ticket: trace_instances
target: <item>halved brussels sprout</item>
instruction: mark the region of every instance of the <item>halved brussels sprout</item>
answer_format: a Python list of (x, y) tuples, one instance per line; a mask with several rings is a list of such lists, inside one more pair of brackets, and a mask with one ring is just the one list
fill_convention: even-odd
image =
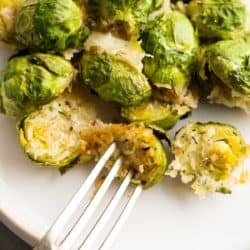
[(249, 64), (250, 54), (250, 37), (248, 37), (218, 42), (207, 47), (201, 54), (203, 54), (200, 72), (199, 73), (201, 79), (207, 81), (205, 84), (211, 85), (212, 90), (208, 98), (213, 102), (223, 104), (230, 107), (237, 107), (241, 108), (247, 112), (250, 112), (250, 68)]
[(98, 49), (92, 47), (91, 51), (86, 51), (83, 55), (80, 62), (80, 70), (82, 81), (93, 90), (98, 93), (101, 98), (106, 101), (110, 101), (118, 104), (122, 106), (132, 106), (140, 103), (151, 96), (151, 88), (146, 78), (136, 67), (119, 55), (115, 55), (109, 54)]
[(26, 48), (34, 50), (60, 52), (68, 49), (77, 47), (85, 40), (89, 33), (89, 30), (84, 23), (86, 18), (86, 13), (82, 12), (81, 10), (73, 0), (66, 0), (62, 1), (56, 0), (52, 1), (46, 0), (26, 0), (22, 7), (18, 12), (16, 17), (15, 24), (16, 39)]
[(208, 123), (197, 123), (191, 122), (180, 130), (176, 135), (172, 145), (172, 150), (175, 157), (174, 161), (169, 166), (166, 174), (174, 178), (178, 175), (180, 175), (183, 183), (190, 183), (196, 194), (203, 196), (208, 193), (216, 192), (229, 193), (232, 191), (230, 189), (233, 184), (245, 182), (249, 175), (248, 171), (243, 169), (243, 161), (250, 152), (250, 146), (245, 143), (239, 131), (231, 125), (210, 122)]
[(172, 106), (166, 103), (157, 101), (158, 100), (149, 100), (137, 106), (130, 107), (126, 107), (122, 108), (122, 112), (121, 115), (126, 119), (131, 122), (142, 122), (147, 125), (153, 125), (164, 129), (165, 130), (169, 129), (175, 125), (179, 119), (180, 118), (176, 109), (175, 111)]
[(20, 117), (35, 110), (40, 106), (49, 102), (56, 97), (62, 94), (67, 87), (69, 87), (75, 76), (76, 72), (71, 63), (58, 56), (47, 54), (36, 53), (30, 55), (12, 58), (8, 63), (5, 70), (1, 73), (0, 82), (0, 96), (2, 100), (2, 107), (6, 115)]
[(97, 114), (95, 108), (93, 105), (78, 88), (74, 88), (72, 93), (64, 93), (64, 95), (45, 105), (38, 110), (30, 114), (21, 121), (18, 125), (19, 136), (21, 145), (28, 157), (41, 165), (54, 167), (62, 170), (75, 164), (80, 161), (85, 162), (92, 159), (89, 156), (81, 157), (81, 138), (97, 120)]
[(247, 9), (245, 5), (242, 0), (192, 0), (189, 4), (187, 8), (187, 12), (190, 17), (195, 24), (199, 31), (200, 36), (205, 38), (220, 39), (236, 38), (241, 35), (245, 32), (249, 30), (248, 24)]
[(96, 24), (97, 29), (104, 31), (110, 31), (114, 34), (124, 38), (128, 40), (134, 37), (138, 36), (140, 31), (147, 22), (149, 14), (154, 10), (159, 8), (163, 4), (164, 0), (123, 0), (125, 1), (117, 0), (90, 0), (89, 3), (89, 7)]
[[(110, 145), (115, 141), (117, 145), (119, 154), (123, 156), (123, 163), (122, 168), (118, 174), (118, 177), (122, 179), (126, 176), (129, 170), (134, 170), (134, 176), (131, 183), (138, 184), (142, 184), (144, 188), (148, 188), (158, 183), (164, 175), (167, 165), (167, 157), (163, 145), (153, 133), (152, 129), (146, 128), (141, 124), (132, 124), (128, 125), (120, 124), (109, 124), (107, 125), (99, 126), (93, 129), (83, 137), (82, 150), (83, 155), (88, 155), (93, 158), (99, 159)], [(107, 167), (109, 168), (114, 160), (113, 158)]]
[(155, 19), (149, 25), (142, 35), (142, 46), (148, 54), (144, 59), (144, 73), (156, 87), (166, 88), (177, 93), (177, 95), (187, 88), (189, 84), (193, 70), (197, 60), (196, 58), (196, 54), (198, 46), (198, 42), (197, 35), (191, 23), (185, 15), (177, 11), (173, 11)]
[(0, 41), (2, 41), (10, 43), (14, 43), (14, 22), (16, 13), (18, 9), (22, 4), (25, 1), (23, 0), (14, 0), (16, 1), (10, 0), (1, 0), (0, 3)]

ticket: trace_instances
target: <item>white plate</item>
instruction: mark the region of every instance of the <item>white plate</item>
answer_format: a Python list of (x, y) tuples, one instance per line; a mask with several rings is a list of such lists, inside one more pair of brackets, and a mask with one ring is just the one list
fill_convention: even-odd
[[(193, 250), (243, 250), (250, 249), (249, 227), (250, 223), (250, 184), (235, 187), (232, 195), (225, 195), (215, 194), (203, 200), (198, 199), (188, 188), (176, 181), (165, 178), (162, 183), (151, 189), (144, 192), (117, 241), (114, 249), (124, 250), (131, 249), (150, 249)], [(0, 189), (1, 219), (16, 233), (31, 244), (40, 239), (75, 191), (86, 177), (89, 169), (80, 165), (61, 177), (56, 170), (47, 168), (38, 168), (25, 158), (18, 144), (18, 138), (15, 129), (15, 122), (3, 116), (0, 117)], [(221, 106), (201, 105), (190, 119), (202, 121), (207, 121), (211, 120), (230, 123), (238, 127), (246, 139), (250, 144), (250, 117), (241, 111), (228, 109)], [(9, 55), (6, 49), (0, 46), (0, 63), (2, 68)], [(175, 130), (188, 121), (184, 120)]]

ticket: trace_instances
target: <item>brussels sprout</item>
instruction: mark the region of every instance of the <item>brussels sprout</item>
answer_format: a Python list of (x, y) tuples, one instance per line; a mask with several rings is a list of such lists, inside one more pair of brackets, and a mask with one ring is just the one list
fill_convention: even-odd
[(166, 88), (174, 92), (178, 95), (186, 89), (190, 82), (191, 76), (196, 60), (196, 53), (198, 45), (197, 36), (192, 25), (185, 15), (177, 11), (173, 11), (162, 16), (151, 22), (146, 30), (142, 35), (142, 46), (148, 54), (144, 59), (144, 72), (146, 75), (156, 87)]
[(193, 109), (197, 107), (198, 103), (198, 93), (197, 88), (190, 88), (180, 96), (177, 96), (170, 92), (166, 89), (153, 89), (153, 94), (151, 99), (140, 104), (136, 106), (130, 107), (123, 107), (121, 113), (124, 118), (131, 122), (141, 122), (152, 127), (160, 129), (167, 130), (171, 128), (181, 119), (187, 116)]
[(168, 167), (167, 174), (173, 178), (180, 174), (183, 183), (190, 183), (196, 194), (202, 196), (208, 193), (214, 192), (231, 193), (230, 187), (234, 184), (239, 183), (243, 183), (248, 176), (248, 173), (243, 168), (243, 159), (250, 154), (250, 145), (247, 145), (238, 130), (230, 125), (210, 122), (208, 123), (194, 123), (192, 122), (181, 129), (176, 135), (172, 144), (172, 148), (175, 159)]
[[(162, 26), (162, 28), (153, 21), (150, 25), (153, 25), (145, 31), (142, 37), (143, 40), (142, 45), (148, 54), (143, 60), (144, 66), (144, 73), (148, 76), (152, 83), (156, 86), (153, 90), (151, 100), (144, 102), (136, 107), (122, 108), (122, 116), (130, 121), (141, 121), (148, 125), (154, 125), (166, 130), (175, 125), (179, 119), (192, 111), (192, 109), (197, 107), (198, 103), (198, 93), (196, 87), (190, 83), (191, 74), (196, 60), (197, 41), (195, 39), (194, 31), (190, 23), (183, 15), (178, 12), (173, 12), (157, 19)], [(168, 37), (162, 32), (163, 28), (167, 29), (165, 33), (169, 33), (169, 30), (172, 30), (170, 21), (172, 20), (179, 19), (185, 22), (187, 22), (188, 26), (193, 33), (193, 47), (191, 46), (191, 42), (185, 39), (185, 34), (180, 32), (180, 34), (175, 35), (169, 34), (169, 40), (165, 38)], [(161, 23), (164, 18), (168, 20), (169, 27), (165, 26)], [(182, 41), (176, 36), (181, 35)], [(179, 25), (179, 21), (175, 23), (176, 27)], [(175, 37), (178, 43), (174, 44)], [(181, 30), (176, 28), (176, 32)], [(190, 48), (187, 47), (189, 43)], [(186, 65), (184, 64), (186, 59)]]
[(64, 93), (64, 95), (43, 106), (38, 110), (33, 112), (24, 118), (18, 125), (19, 136), (21, 145), (28, 157), (41, 165), (52, 166), (61, 170), (62, 170), (75, 164), (80, 161), (87, 161), (92, 159), (89, 156), (81, 157), (81, 138), (89, 129), (96, 120), (97, 114), (93, 105), (78, 88), (74, 88), (72, 93)]
[[(158, 183), (164, 175), (167, 165), (167, 157), (163, 145), (153, 133), (153, 132), (150, 128), (146, 128), (140, 124), (132, 124), (128, 125), (120, 124), (110, 124), (95, 128), (84, 136), (84, 140), (82, 146), (82, 155), (88, 155), (93, 158), (99, 159), (110, 145), (115, 141), (117, 145), (119, 154), (123, 156), (123, 164), (122, 168), (118, 174), (118, 177), (122, 179), (127, 175), (128, 171), (132, 169), (134, 172), (134, 176), (131, 183), (138, 184), (142, 184), (144, 188), (148, 188)], [(112, 159), (109, 163), (107, 167), (111, 166), (114, 159)]]
[(95, 21), (97, 25), (97, 29), (104, 31), (110, 31), (114, 34), (124, 38), (128, 40), (134, 37), (138, 36), (140, 31), (147, 22), (149, 14), (154, 10), (159, 8), (163, 4), (164, 0), (112, 0), (90, 0), (89, 3), (90, 10)]
[(63, 93), (66, 88), (70, 85), (75, 76), (76, 71), (70, 63), (62, 58), (54, 55), (37, 53), (25, 56), (12, 58), (8, 63), (0, 78), (0, 94), (3, 110), (6, 115), (20, 117), (35, 110), (40, 106), (49, 102), (56, 97)]
[(16, 1), (10, 0), (1, 0), (0, 3), (0, 41), (2, 41), (10, 43), (14, 43), (14, 22), (16, 13), (18, 9), (22, 4), (25, 1), (23, 0), (14, 0)]
[(247, 16), (247, 9), (244, 3), (240, 0), (192, 0), (187, 8), (187, 12), (199, 30), (200, 36), (205, 38), (220, 39), (236, 38), (241, 35), (249, 29), (248, 25)]
[(142, 122), (147, 125), (153, 125), (162, 128), (166, 130), (169, 129), (175, 125), (179, 119), (180, 118), (176, 109), (175, 111), (172, 106), (166, 103), (157, 101), (158, 100), (151, 100), (149, 101), (143, 102), (143, 103), (137, 106), (130, 107), (126, 107), (122, 108), (122, 116), (126, 119), (131, 122)]
[(51, 1), (47, 0), (27, 0), (17, 14), (15, 24), (16, 39), (25, 47), (29, 49), (43, 51), (47, 51), (60, 52), (70, 48), (76, 48), (85, 40), (89, 33), (89, 30), (84, 23), (85, 15), (73, 0), (66, 0), (62, 1), (56, 0)]
[[(212, 102), (224, 104), (230, 107), (238, 107), (243, 109), (248, 112), (250, 112), (250, 68), (249, 64), (250, 52), (250, 38), (248, 37), (224, 41), (220, 41), (207, 47), (203, 52), (201, 67), (199, 74), (202, 80), (206, 81), (212, 85), (212, 90), (209, 97), (208, 97)], [(206, 74), (209, 72), (208, 77)]]
[(96, 48), (93, 48), (89, 51), (84, 53), (81, 59), (80, 64), (80, 69), (81, 77), (84, 83), (95, 91), (103, 100), (107, 101), (111, 101), (118, 104), (122, 106), (130, 106), (135, 105), (140, 103), (144, 100), (150, 97), (151, 93), (151, 88), (145, 76), (135, 67), (119, 55), (114, 55), (102, 52)]

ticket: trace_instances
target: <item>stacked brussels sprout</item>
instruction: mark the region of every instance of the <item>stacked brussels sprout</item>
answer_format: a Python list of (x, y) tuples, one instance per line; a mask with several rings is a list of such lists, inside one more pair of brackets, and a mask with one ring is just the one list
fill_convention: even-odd
[[(112, 142), (116, 142), (124, 164), (117, 177), (124, 178), (131, 167), (134, 173), (133, 184), (141, 184), (146, 188), (156, 184), (167, 174), (172, 177), (181, 176), (184, 183), (190, 183), (197, 194), (202, 195), (211, 192), (219, 192), (228, 193), (234, 183), (243, 182), (243, 176), (248, 176), (241, 167), (243, 159), (249, 154), (249, 147), (235, 127), (218, 123), (192, 123), (181, 129), (171, 141), (171, 148), (175, 159), (168, 165), (167, 157), (161, 140), (163, 135), (169, 140), (167, 131), (198, 106), (200, 85), (210, 101), (224, 104), (231, 107), (239, 107), (250, 113), (250, 54), (249, 15), (245, 4), (240, 1), (208, 0), (177, 1), (159, 0), (97, 0), (87, 1), (31, 0), (9, 1), (0, 2), (0, 40), (9, 44), (16, 50), (16, 55), (11, 58), (0, 76), (0, 110), (3, 114), (16, 118), (21, 146), (29, 158), (41, 165), (54, 167), (64, 172), (76, 164), (98, 159)], [(94, 101), (97, 97), (113, 106), (119, 113), (118, 124), (103, 122)], [(236, 170), (242, 173), (239, 178), (233, 176)]]

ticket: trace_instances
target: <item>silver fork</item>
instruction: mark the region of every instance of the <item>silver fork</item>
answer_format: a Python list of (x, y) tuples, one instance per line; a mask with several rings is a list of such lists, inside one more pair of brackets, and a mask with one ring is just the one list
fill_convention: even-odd
[[(88, 177), (60, 215), (41, 241), (35, 246), (34, 250), (57, 250), (94, 249), (93, 246), (100, 237), (118, 205), (125, 193), (133, 176), (132, 170), (129, 172), (121, 184), (104, 210), (98, 218), (95, 224), (83, 239), (81, 237), (86, 229), (86, 227), (90, 221), (104, 197), (122, 165), (122, 157), (119, 157), (114, 164), (100, 187), (92, 199), (81, 213), (77, 220), (73, 219), (77, 210), (81, 205), (84, 199), (94, 185), (94, 184), (107, 162), (117, 149), (115, 142), (108, 149), (96, 165)], [(138, 185), (135, 189), (119, 215), (111, 229), (96, 249), (110, 249), (115, 239), (133, 208), (142, 191), (142, 186)]]

